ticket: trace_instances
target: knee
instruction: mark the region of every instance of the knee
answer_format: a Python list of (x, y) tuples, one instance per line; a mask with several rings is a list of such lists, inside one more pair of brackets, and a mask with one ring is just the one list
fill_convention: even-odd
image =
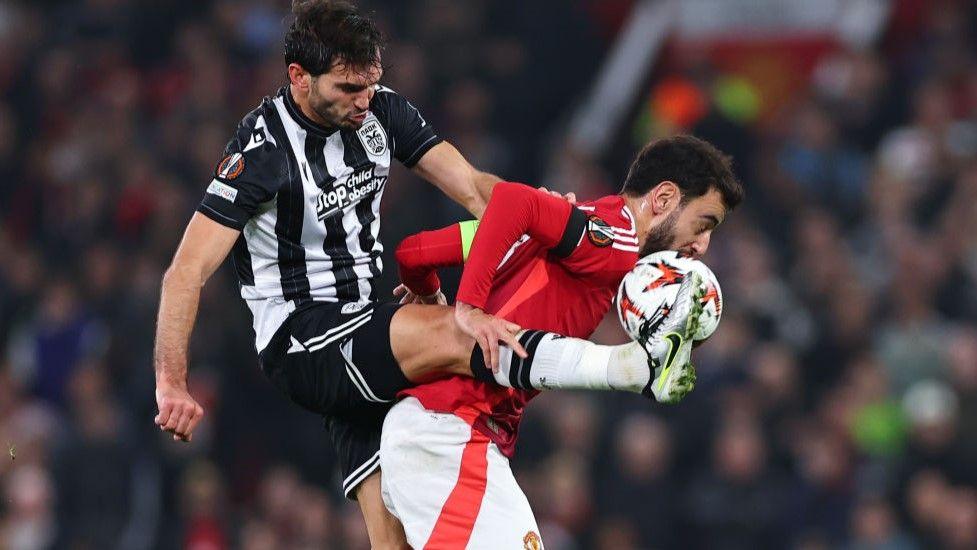
[(467, 366), (469, 362), (471, 354), (475, 345), (474, 339), (462, 331), (456, 322), (452, 311), (441, 320), (436, 337), (446, 344), (449, 350), (449, 353), (454, 363), (460, 366)]

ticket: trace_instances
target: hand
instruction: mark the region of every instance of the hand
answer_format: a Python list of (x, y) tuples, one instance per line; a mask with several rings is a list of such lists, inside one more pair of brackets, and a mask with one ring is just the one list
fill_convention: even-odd
[(522, 329), (519, 325), (491, 315), (468, 304), (457, 302), (455, 308), (455, 318), (456, 322), (463, 332), (474, 338), (482, 350), (485, 363), (490, 366), (493, 373), (498, 372), (498, 359), (499, 355), (498, 346), (499, 341), (505, 342), (519, 357), (524, 359), (529, 356), (523, 347), (516, 338), (516, 334)]
[(577, 204), (575, 193), (569, 192), (563, 195), (556, 191), (551, 191), (544, 187), (540, 187), (539, 190), (543, 192), (547, 193), (558, 198), (562, 198), (567, 201), (571, 204)]
[(164, 384), (157, 384), (156, 397), (159, 413), (155, 418), (155, 423), (164, 431), (171, 433), (175, 441), (189, 442), (192, 438), (192, 432), (202, 418), (204, 410), (189, 394), (185, 388)]
[(401, 284), (392, 291), (394, 296), (401, 296), (399, 304), (413, 304), (436, 305), (447, 305), (447, 299), (443, 293), (439, 288), (434, 294), (427, 296), (420, 296), (415, 294), (411, 291), (405, 285)]

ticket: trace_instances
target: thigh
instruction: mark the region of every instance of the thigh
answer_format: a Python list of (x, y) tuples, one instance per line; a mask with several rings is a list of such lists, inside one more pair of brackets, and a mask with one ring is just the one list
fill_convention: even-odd
[(455, 374), (471, 376), (470, 357), (475, 344), (474, 340), (459, 329), (454, 319), (454, 308), (446, 306), (420, 305), (404, 305), (393, 317), (390, 327), (391, 350), (402, 371), (410, 382), (417, 384)]
[(488, 439), (456, 415), (426, 411), (416, 399), (409, 398), (396, 405), (387, 416), (381, 440), (382, 493), (389, 510), (402, 521), (409, 543), (416, 548), (446, 549), (465, 548), (534, 548), (531, 543), (538, 540), (538, 529), (527, 500), (512, 475), (506, 459)]
[(390, 348), (390, 321), (400, 306), (396, 304), (315, 303), (296, 311), (289, 317), (281, 334), (277, 334), (261, 355), (262, 367), (271, 379), (294, 402), (314, 412), (329, 415), (346, 414), (368, 404), (392, 403), (396, 393), (410, 385), (402, 373)]
[(534, 514), (527, 498), (512, 473), (508, 460), (494, 443), (490, 443), (487, 454), (487, 485), (480, 512), (473, 529), (467, 548), (471, 550), (485, 550), (503, 548), (524, 548), (532, 550), (542, 550), (542, 545), (539, 530)]
[(355, 495), (366, 524), (371, 548), (388, 550), (409, 548), (402, 526), (395, 516), (390, 513), (382, 501), (380, 485), (380, 472), (376, 471), (361, 482), (356, 490)]
[(393, 406), (384, 423), (380, 451), (382, 493), (386, 506), (402, 523), (409, 543), (415, 548), (424, 548), (444, 505), (457, 482), (465, 448), (471, 436), (471, 428), (459, 418), (450, 414), (436, 413), (425, 410), (415, 398), (408, 398)]
[(364, 404), (355, 412), (338, 415), (328, 415), (324, 417), (326, 426), (334, 445), (339, 460), (343, 484), (342, 482), (343, 495), (352, 500), (356, 500), (356, 489), (372, 474), (380, 469), (380, 449), (381, 427), (389, 406), (382, 404)]

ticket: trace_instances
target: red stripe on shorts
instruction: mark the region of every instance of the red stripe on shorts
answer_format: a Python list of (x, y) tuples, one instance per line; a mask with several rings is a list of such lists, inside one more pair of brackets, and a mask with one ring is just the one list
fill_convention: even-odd
[(487, 469), (488, 465), (487, 454), (489, 439), (479, 431), (472, 429), (471, 436), (463, 451), (458, 479), (442, 508), (433, 530), (425, 546), (425, 550), (452, 550), (465, 548), (471, 536), (487, 486)]

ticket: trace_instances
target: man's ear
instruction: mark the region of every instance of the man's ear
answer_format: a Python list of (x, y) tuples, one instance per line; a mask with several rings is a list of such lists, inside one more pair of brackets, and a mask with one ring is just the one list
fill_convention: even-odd
[(661, 182), (650, 191), (651, 196), (650, 201), (652, 205), (654, 214), (661, 214), (669, 212), (678, 205), (681, 199), (681, 192), (677, 185), (673, 182), (667, 180)]
[(311, 86), (311, 75), (300, 65), (296, 63), (291, 63), (288, 67), (288, 73), (291, 84), (299, 88), (303, 92), (307, 94)]

